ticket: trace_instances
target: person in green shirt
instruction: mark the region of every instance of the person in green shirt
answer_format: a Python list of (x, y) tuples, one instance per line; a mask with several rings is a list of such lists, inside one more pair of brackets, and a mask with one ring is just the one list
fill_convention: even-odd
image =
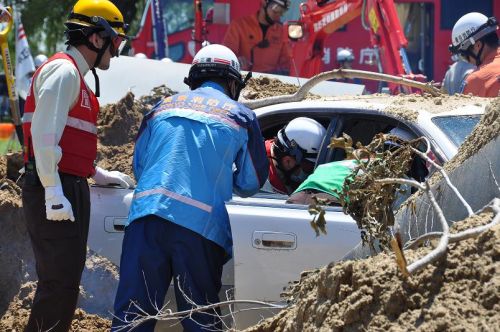
[[(342, 192), (345, 180), (350, 177), (354, 177), (354, 172), (360, 163), (354, 159), (346, 160), (330, 162), (318, 166), (311, 175), (310, 174), (291, 195), (285, 203), (296, 204), (311, 204), (313, 195), (321, 199), (327, 199), (329, 205), (340, 205), (338, 192)], [(428, 174), (428, 171), (423, 160), (417, 156), (415, 156), (410, 169), (408, 176), (420, 182), (424, 180)], [(396, 127), (391, 130), (389, 134), (399, 137), (400, 139), (408, 141), (417, 138), (408, 131)], [(388, 141), (385, 145), (388, 148), (400, 147), (397, 143)], [(396, 200), (399, 204), (408, 197), (402, 197)], [(406, 190), (410, 194), (411, 190)]]

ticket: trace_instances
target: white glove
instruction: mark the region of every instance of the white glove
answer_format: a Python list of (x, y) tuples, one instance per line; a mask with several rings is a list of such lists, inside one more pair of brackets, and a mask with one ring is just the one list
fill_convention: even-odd
[(53, 187), (45, 187), (45, 202), (47, 219), (50, 220), (60, 221), (67, 220), (75, 221), (73, 213), (71, 204), (66, 198), (63, 193), (61, 186), (55, 186)]
[(125, 174), (118, 171), (107, 171), (99, 167), (96, 167), (96, 174), (92, 177), (97, 185), (111, 185), (116, 184), (123, 188), (127, 189), (135, 186), (135, 184), (131, 177)]

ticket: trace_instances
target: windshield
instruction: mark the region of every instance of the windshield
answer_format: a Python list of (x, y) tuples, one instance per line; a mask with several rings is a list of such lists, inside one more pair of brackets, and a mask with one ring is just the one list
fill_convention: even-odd
[(433, 123), (437, 125), (448, 137), (457, 147), (461, 145), (464, 141), (467, 136), (471, 133), (474, 126), (478, 123), (480, 119), (480, 115), (479, 114), (475, 115), (451, 116), (435, 117), (432, 119)]
[[(161, 0), (162, 11), (165, 24), (166, 24), (167, 34), (172, 34), (176, 32), (190, 28), (192, 28), (194, 24), (194, 4), (192, 0)], [(205, 15), (208, 8), (213, 7), (213, 0), (206, 0), (208, 1), (203, 1), (202, 6), (203, 14)]]

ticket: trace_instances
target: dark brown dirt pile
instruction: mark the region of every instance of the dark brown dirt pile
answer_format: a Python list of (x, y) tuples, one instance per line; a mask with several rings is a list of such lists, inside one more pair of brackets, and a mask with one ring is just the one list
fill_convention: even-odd
[[(293, 287), (289, 293), (292, 305), (278, 314), (247, 330), (252, 332), (297, 331), (497, 331), (500, 324), (500, 225), (478, 237), (450, 245), (447, 257), (405, 280), (397, 268), (393, 255), (380, 254), (369, 259), (331, 264), (318, 270), (303, 275), (299, 283)], [(456, 224), (453, 229), (457, 231), (473, 225), (485, 224), (491, 220), (493, 213), (485, 213)], [(407, 251), (407, 257), (410, 262), (428, 252), (430, 248), (421, 248), (415, 251)]]
[(20, 176), (19, 171), (23, 166), (23, 158), (21, 153), (13, 153), (6, 155), (0, 155), (0, 179), (6, 178), (10, 179), (14, 181)]
[[(28, 321), (32, 299), (33, 299), (36, 286), (36, 282), (27, 282), (21, 286), (19, 293), (15, 296), (13, 301), (11, 302), (7, 312), (3, 316), (0, 321), (0, 330), (6, 332), (15, 332), (23, 330)], [(92, 315), (87, 313), (81, 309), (77, 309), (73, 319), (70, 331), (79, 332), (109, 331), (111, 324), (110, 320), (104, 319), (96, 315)]]

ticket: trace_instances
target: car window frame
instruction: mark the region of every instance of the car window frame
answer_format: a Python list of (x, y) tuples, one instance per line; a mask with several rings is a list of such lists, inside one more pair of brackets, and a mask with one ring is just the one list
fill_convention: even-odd
[[(324, 121), (325, 118), (329, 118), (329, 124), (318, 155), (318, 159), (315, 166), (316, 167), (324, 163), (328, 160), (328, 156), (332, 154), (332, 150), (327, 148), (333, 135), (339, 136), (341, 131), (347, 120), (357, 117), (377, 120), (387, 122), (388, 125), (397, 125), (402, 124), (404, 128), (409, 130), (418, 137), (423, 136), (427, 137), (423, 131), (414, 123), (388, 113), (379, 110), (375, 110), (358, 108), (340, 108), (336, 109), (328, 108), (305, 108), (289, 109), (285, 113), (283, 109), (261, 115), (264, 127), (264, 129), (261, 123), (261, 119), (259, 119), (259, 123), (263, 132), (268, 131), (270, 127), (280, 127), (278, 120), (285, 119), (292, 119), (299, 116), (305, 116)], [(308, 205), (296, 204), (284, 204), (288, 196), (283, 194), (258, 191), (260, 192), (250, 197), (259, 198), (281, 200), (285, 206), (289, 207), (293, 205), (301, 206), (305, 209)], [(431, 150), (438, 158), (438, 162), (444, 162), (442, 156), (436, 151), (435, 142), (430, 138)], [(259, 204), (247, 202), (251, 205), (259, 206)], [(266, 140), (271, 137), (265, 137)], [(246, 204), (242, 202), (237, 204)], [(271, 206), (277, 206), (275, 203)], [(235, 201), (231, 201), (233, 205)]]

